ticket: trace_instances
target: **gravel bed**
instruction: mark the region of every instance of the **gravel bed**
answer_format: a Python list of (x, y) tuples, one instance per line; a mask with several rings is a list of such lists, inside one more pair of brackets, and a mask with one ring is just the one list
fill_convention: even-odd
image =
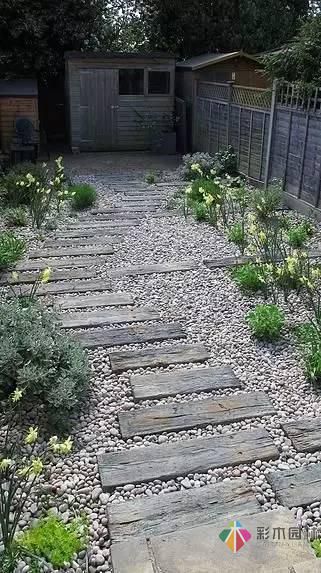
[[(76, 512), (83, 511), (89, 515), (91, 523), (88, 569), (90, 573), (111, 572), (110, 555), (110, 542), (107, 531), (106, 502), (119, 503), (125, 500), (164, 494), (180, 490), (203, 487), (207, 484), (244, 476), (248, 479), (263, 510), (278, 508), (278, 504), (266, 478), (270, 471), (299, 467), (321, 461), (321, 451), (312, 454), (296, 453), (280, 424), (300, 417), (321, 415), (321, 397), (306, 381), (294, 337), (290, 329), (285, 329), (281, 340), (275, 344), (260, 344), (252, 338), (245, 320), (245, 314), (261, 300), (258, 296), (244, 296), (231, 280), (228, 270), (209, 271), (202, 263), (203, 259), (235, 255), (236, 250), (219, 231), (179, 216), (155, 219), (146, 217), (138, 227), (130, 227), (124, 234), (124, 242), (115, 246), (115, 254), (109, 257), (108, 264), (101, 267), (99, 277), (107, 278), (109, 269), (145, 264), (192, 260), (198, 263), (198, 270), (112, 279), (112, 292), (131, 293), (137, 306), (150, 306), (159, 311), (163, 322), (180, 321), (187, 334), (187, 340), (123, 346), (120, 350), (130, 350), (171, 346), (177, 344), (203, 343), (212, 355), (206, 364), (186, 364), (150, 369), (137, 369), (135, 373), (161, 372), (189, 368), (203, 368), (207, 366), (229, 365), (244, 385), (239, 391), (229, 389), (190, 395), (178, 395), (158, 400), (147, 400), (138, 405), (134, 402), (129, 382), (130, 371), (117, 376), (111, 372), (108, 355), (119, 348), (89, 350), (88, 354), (93, 374), (89, 398), (81, 411), (71, 417), (72, 436), (75, 442), (74, 453), (53, 465), (52, 481), (47, 486), (55, 495), (50, 502), (53, 511), (58, 511), (66, 523)], [(148, 447), (158, 444), (218, 435), (258, 427), (266, 427), (280, 452), (278, 460), (216, 469), (165, 481), (159, 480), (116, 488), (111, 494), (102, 493), (96, 460), (97, 453), (122, 451), (136, 447)], [(275, 415), (250, 419), (235, 423), (146, 436), (123, 440), (120, 435), (117, 415), (120, 410), (128, 410), (162, 404), (205, 399), (211, 396), (228, 396), (252, 391), (265, 391), (275, 407)], [(121, 194), (115, 195), (113, 187), (107, 187), (106, 178), (97, 176), (84, 178), (97, 187), (101, 207), (121, 204)], [(321, 502), (306, 508), (295, 508), (297, 519), (304, 526), (321, 523)], [(282, 304), (290, 325), (300, 322), (307, 313), (297, 296), (291, 296), (290, 306)], [(38, 515), (34, 494), (28, 502), (26, 511), (20, 523), (22, 530)], [(87, 570), (83, 553), (64, 569), (71, 573), (80, 573)], [(168, 195), (172, 194), (177, 188), (168, 186)], [(126, 324), (102, 328), (125, 328)], [(159, 324), (159, 321), (151, 321), (141, 324)], [(22, 564), (21, 570), (25, 573), (28, 569)], [(300, 217), (290, 212), (289, 217)]]

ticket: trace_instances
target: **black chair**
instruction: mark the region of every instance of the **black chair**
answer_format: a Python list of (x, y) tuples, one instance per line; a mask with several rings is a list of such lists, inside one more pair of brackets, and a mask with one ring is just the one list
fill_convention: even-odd
[(28, 117), (18, 117), (15, 122), (15, 134), (12, 141), (10, 149), (10, 159), (12, 164), (25, 161), (31, 161), (36, 163), (38, 157), (39, 147), (39, 133), (36, 131), (32, 122)]

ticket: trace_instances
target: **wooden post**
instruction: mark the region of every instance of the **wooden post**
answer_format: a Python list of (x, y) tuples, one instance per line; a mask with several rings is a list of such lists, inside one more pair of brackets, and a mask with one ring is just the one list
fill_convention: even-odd
[(193, 91), (192, 112), (192, 132), (191, 136), (192, 146), (192, 151), (195, 151), (197, 146), (196, 145), (197, 122), (197, 102), (198, 84), (198, 80), (194, 80), (193, 83)]
[(250, 121), (249, 139), (248, 156), (248, 164), (247, 169), (248, 173), (247, 174), (249, 178), (250, 176), (250, 168), (251, 158), (252, 140), (253, 122), (253, 110), (251, 110)]
[(228, 81), (228, 94), (227, 113), (227, 146), (231, 145), (230, 144), (230, 117), (231, 107), (233, 92), (233, 81)]
[(264, 181), (264, 185), (266, 189), (268, 187), (270, 167), (272, 143), (274, 124), (274, 120), (276, 103), (277, 81), (275, 79), (273, 82), (272, 95), (271, 104), (270, 117), (269, 128), (268, 139), (266, 159), (265, 176)]
[(309, 126), (309, 113), (307, 112), (306, 118), (305, 131), (303, 147), (301, 164), (298, 191), (298, 198), (300, 198), (302, 193), (302, 186), (304, 169), (305, 161), (306, 146), (307, 142), (307, 138)]
[(290, 145), (291, 140), (292, 124), (292, 117), (293, 113), (291, 109), (289, 112), (289, 125), (287, 141), (286, 150), (285, 164), (283, 180), (283, 191), (286, 191), (286, 183), (288, 166), (288, 162)]

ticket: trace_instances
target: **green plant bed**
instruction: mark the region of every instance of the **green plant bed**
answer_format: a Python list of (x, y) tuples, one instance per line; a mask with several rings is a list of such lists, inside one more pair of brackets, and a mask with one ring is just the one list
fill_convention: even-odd
[(295, 248), (300, 248), (304, 247), (308, 239), (312, 237), (314, 230), (312, 225), (307, 221), (306, 221), (296, 226), (291, 228), (287, 232), (287, 238), (289, 245)]
[(256, 292), (261, 290), (264, 288), (264, 284), (262, 281), (261, 269), (259, 265), (251, 263), (247, 263), (245, 264), (231, 269), (231, 274), (233, 279), (242, 290), (250, 292)]
[(5, 204), (14, 207), (22, 205), (29, 205), (31, 200), (30, 188), (24, 185), (20, 185), (20, 183), (29, 173), (42, 185), (46, 185), (48, 175), (46, 170), (42, 164), (34, 164), (30, 162), (25, 162), (16, 165), (0, 178), (0, 196)]
[(276, 305), (270, 304), (263, 304), (261, 305), (257, 305), (256, 308), (248, 313), (246, 318), (253, 334), (257, 339), (271, 342), (279, 339), (283, 327), (285, 323), (285, 319), (283, 313)]
[(88, 184), (74, 184), (69, 188), (69, 192), (72, 197), (71, 202), (73, 208), (77, 210), (82, 210), (91, 207), (95, 202), (97, 198), (97, 193), (94, 187)]
[(306, 323), (295, 328), (295, 333), (297, 337), (304, 361), (307, 378), (312, 382), (319, 384), (321, 381), (321, 333), (313, 323)]
[(26, 249), (26, 245), (24, 240), (16, 237), (13, 233), (9, 232), (0, 233), (0, 271), (7, 268), (14, 264), (23, 257)]

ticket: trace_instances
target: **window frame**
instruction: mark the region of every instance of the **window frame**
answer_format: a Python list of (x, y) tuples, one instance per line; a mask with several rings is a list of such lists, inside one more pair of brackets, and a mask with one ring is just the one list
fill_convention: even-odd
[[(145, 95), (145, 81), (146, 71), (145, 67), (119, 67), (118, 70), (118, 97), (144, 97)], [(120, 93), (120, 72), (123, 71), (132, 71), (135, 70), (142, 70), (143, 72), (143, 88), (142, 93), (135, 93), (128, 94)]]
[[(146, 95), (150, 97), (170, 97), (173, 93), (173, 75), (172, 69), (168, 68), (152, 68), (148, 67), (146, 70), (146, 77), (147, 75), (146, 84)], [(151, 72), (164, 72), (169, 74), (169, 91), (166, 93), (150, 93), (149, 90), (149, 73)]]
[[(147, 66), (141, 67), (129, 67), (123, 66), (118, 68), (118, 97), (142, 98), (145, 97), (154, 98), (158, 98), (173, 97), (174, 93), (175, 75), (173, 67), (166, 66), (156, 67)], [(132, 69), (144, 69), (144, 89), (143, 93), (139, 94), (120, 94), (120, 90), (119, 73), (122, 70), (129, 70)], [(149, 93), (148, 89), (149, 85), (149, 72), (151, 71), (168, 72), (170, 75), (170, 80), (169, 93), (165, 94), (155, 94)]]

